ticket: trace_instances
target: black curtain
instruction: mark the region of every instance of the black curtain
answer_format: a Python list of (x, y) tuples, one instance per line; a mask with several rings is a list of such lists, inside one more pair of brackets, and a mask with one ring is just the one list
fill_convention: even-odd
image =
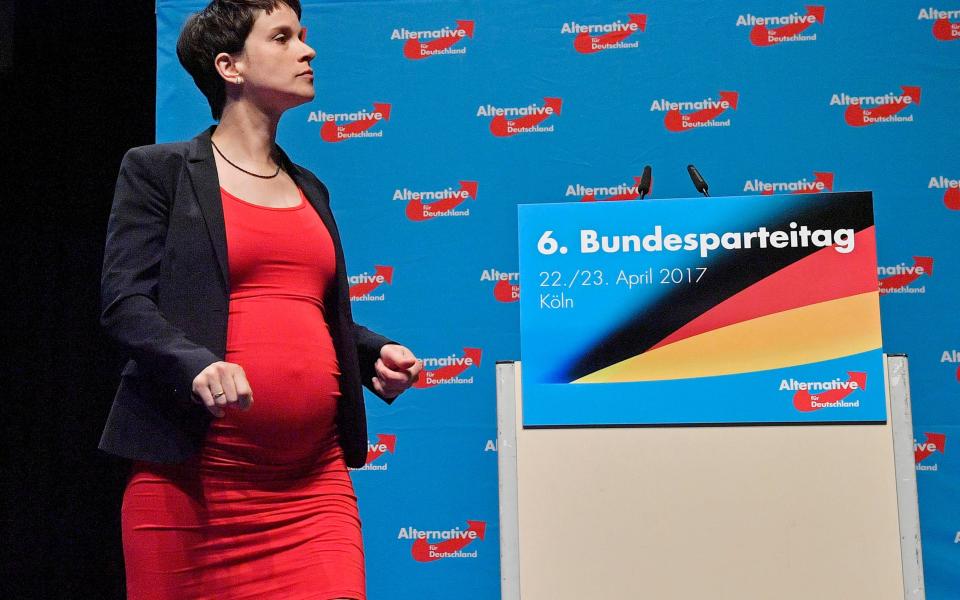
[(0, 389), (3, 421), (2, 514), (0, 598), (121, 598), (125, 597), (118, 511), (128, 467), (95, 449), (118, 380), (121, 357), (102, 335), (98, 327), (99, 277), (105, 228), (120, 159), (127, 148), (153, 142), (156, 50), (153, 0), (97, 1), (0, 0), (0, 116), (2, 142), (0, 205), (3, 292), (0, 301), (5, 324)]

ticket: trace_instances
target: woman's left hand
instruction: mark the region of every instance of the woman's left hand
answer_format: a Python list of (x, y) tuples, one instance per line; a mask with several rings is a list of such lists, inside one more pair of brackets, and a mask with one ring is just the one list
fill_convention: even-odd
[(416, 382), (422, 369), (422, 363), (407, 347), (397, 344), (386, 344), (381, 348), (380, 356), (375, 365), (376, 376), (372, 380), (372, 385), (375, 391), (386, 399), (393, 399)]

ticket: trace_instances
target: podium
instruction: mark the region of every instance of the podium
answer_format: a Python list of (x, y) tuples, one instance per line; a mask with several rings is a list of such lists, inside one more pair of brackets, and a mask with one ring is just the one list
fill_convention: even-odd
[[(879, 347), (879, 313), (871, 313), (870, 291), (829, 277), (877, 277), (869, 194), (822, 194), (800, 197), (719, 199), (601, 206), (539, 205), (520, 218), (522, 361), (497, 364), (502, 598), (527, 600), (606, 599), (919, 599), (924, 598), (906, 357), (884, 357)], [(692, 233), (679, 226), (676, 235), (754, 231), (814, 222), (835, 232), (849, 229), (862, 247), (842, 252), (835, 238), (808, 250), (770, 247), (769, 265), (755, 252), (746, 266), (732, 236), (712, 250), (727, 256), (701, 256), (702, 247), (664, 253), (665, 226), (685, 222), (669, 214), (689, 212), (696, 201), (699, 215)], [(647, 296), (628, 295), (635, 288), (615, 287), (609, 274), (620, 270), (640, 277), (650, 269), (681, 270), (681, 283), (647, 284)], [(641, 249), (631, 254), (589, 252), (604, 230)], [(799, 324), (811, 315), (821, 318), (839, 305), (847, 323), (826, 324), (816, 340)], [(556, 280), (566, 286), (562, 292), (547, 284), (548, 302), (542, 307), (539, 287)], [(687, 269), (706, 268), (713, 280), (686, 278)], [(605, 284), (576, 289), (578, 282), (598, 279)], [(688, 298), (695, 308), (679, 307), (677, 298)], [(647, 239), (660, 225), (659, 244)], [(839, 369), (849, 370), (846, 378), (831, 376)], [(776, 296), (784, 290), (795, 290), (789, 299)]]

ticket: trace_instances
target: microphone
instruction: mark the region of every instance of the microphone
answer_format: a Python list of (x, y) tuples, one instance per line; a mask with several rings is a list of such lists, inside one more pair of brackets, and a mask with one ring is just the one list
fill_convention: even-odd
[(688, 172), (693, 183), (698, 192), (702, 193), (705, 196), (709, 197), (708, 186), (706, 182), (697, 169), (692, 163), (687, 168)]
[(651, 174), (652, 170), (650, 166), (646, 165), (642, 172), (641, 180), (638, 187), (639, 197), (642, 200), (649, 193), (651, 185)]

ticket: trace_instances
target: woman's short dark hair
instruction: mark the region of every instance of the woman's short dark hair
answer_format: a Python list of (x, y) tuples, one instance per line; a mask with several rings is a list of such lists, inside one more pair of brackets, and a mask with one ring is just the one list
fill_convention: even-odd
[(300, 19), (301, 9), (299, 0), (213, 0), (205, 9), (190, 16), (181, 30), (176, 47), (177, 55), (181, 64), (193, 78), (196, 85), (208, 100), (213, 118), (220, 120), (226, 99), (225, 83), (216, 70), (214, 59), (220, 53), (236, 54), (241, 51), (254, 23), (257, 11), (262, 10), (269, 14), (280, 5), (288, 5)]

